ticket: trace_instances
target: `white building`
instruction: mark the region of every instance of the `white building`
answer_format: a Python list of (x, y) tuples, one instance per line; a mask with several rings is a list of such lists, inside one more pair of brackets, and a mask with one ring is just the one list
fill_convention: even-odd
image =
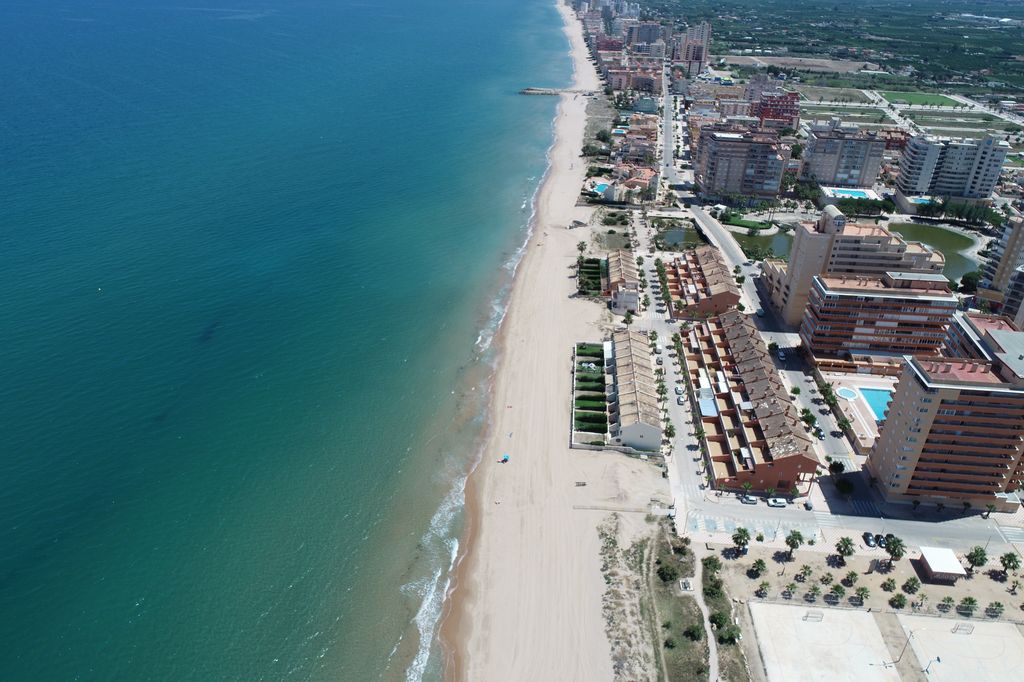
[(997, 183), (1005, 159), (1011, 148), (1006, 141), (990, 136), (979, 139), (961, 139), (941, 138), (928, 135), (920, 135), (909, 139), (901, 158), (897, 187), (903, 195), (924, 195), (970, 199), (988, 199)]

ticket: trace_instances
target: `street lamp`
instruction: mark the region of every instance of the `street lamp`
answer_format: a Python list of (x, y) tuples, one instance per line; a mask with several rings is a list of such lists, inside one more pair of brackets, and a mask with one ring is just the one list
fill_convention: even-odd
[(930, 666), (934, 663), (941, 663), (941, 657), (937, 657), (929, 661), (927, 665), (922, 671), (926, 674), (930, 674)]

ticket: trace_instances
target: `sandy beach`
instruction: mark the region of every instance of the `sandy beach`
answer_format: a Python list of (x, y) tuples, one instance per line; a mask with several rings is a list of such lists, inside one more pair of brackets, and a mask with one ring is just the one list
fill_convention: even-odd
[[(609, 515), (608, 507), (644, 507), (662, 483), (655, 466), (617, 454), (569, 449), (571, 349), (578, 340), (602, 341), (610, 318), (598, 304), (573, 297), (576, 242), (589, 239), (591, 228), (566, 230), (572, 219), (587, 220), (593, 209), (574, 206), (587, 166), (579, 156), (586, 120), (586, 97), (563, 94), (557, 112), (554, 143), (549, 152), (549, 171), (537, 196), (533, 234), (515, 280), (508, 314), (498, 335), (500, 353), (483, 456), (467, 485), (467, 528), (441, 628), (448, 678), (463, 680), (600, 680), (614, 677), (601, 603), (605, 585), (600, 569), (597, 525)], [(601, 85), (588, 56), (579, 22), (560, 4), (574, 63), (574, 88), (597, 89)], [(496, 462), (505, 452), (511, 456), (508, 465)], [(631, 514), (642, 523), (643, 514)]]

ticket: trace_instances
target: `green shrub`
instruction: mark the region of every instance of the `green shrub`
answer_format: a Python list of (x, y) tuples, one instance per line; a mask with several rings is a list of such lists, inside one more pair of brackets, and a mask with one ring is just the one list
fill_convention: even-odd
[(701, 640), (704, 634), (704, 628), (699, 624), (692, 624), (683, 630), (684, 636), (695, 642)]
[(720, 611), (711, 614), (709, 617), (709, 622), (717, 628), (722, 628), (729, 624), (731, 621), (729, 614)]
[(670, 583), (678, 579), (679, 575), (679, 571), (677, 567), (671, 564), (662, 564), (657, 570), (658, 577), (665, 583)]

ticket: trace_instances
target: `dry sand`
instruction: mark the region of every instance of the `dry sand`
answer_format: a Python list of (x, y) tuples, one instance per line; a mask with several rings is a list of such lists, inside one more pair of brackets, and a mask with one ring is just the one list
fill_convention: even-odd
[[(603, 339), (601, 320), (608, 317), (597, 304), (573, 297), (576, 242), (590, 238), (590, 228), (566, 230), (572, 219), (587, 220), (592, 210), (574, 206), (587, 166), (579, 156), (585, 124), (586, 98), (562, 94), (556, 118), (555, 141), (549, 153), (550, 170), (538, 194), (533, 235), (516, 277), (508, 313), (498, 337), (501, 353), (492, 396), (492, 411), (482, 458), (467, 486), (467, 529), (441, 629), (449, 678), (473, 680), (606, 680), (614, 677), (601, 606), (605, 585), (600, 572), (598, 527), (609, 511), (576, 509), (574, 505), (645, 508), (654, 493), (666, 487), (654, 466), (619, 454), (569, 449), (571, 348), (576, 341)], [(597, 89), (601, 86), (588, 56), (578, 21), (560, 4), (575, 65), (574, 88)], [(497, 463), (503, 452), (512, 456), (509, 464)], [(642, 520), (642, 512), (629, 515)]]

